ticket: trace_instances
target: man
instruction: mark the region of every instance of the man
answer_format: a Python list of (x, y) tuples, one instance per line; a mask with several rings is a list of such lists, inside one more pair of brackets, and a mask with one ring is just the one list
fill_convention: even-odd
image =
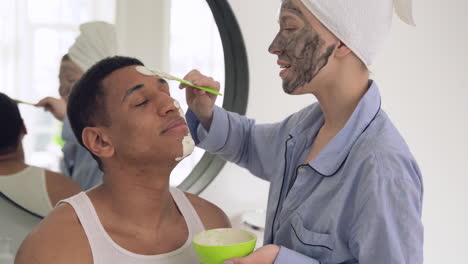
[[(266, 245), (247, 257), (228, 260), (224, 264), (268, 264), (272, 263), (317, 264), (358, 263), (362, 264), (389, 263), (423, 264), (423, 230), (421, 218), (423, 186), (420, 171), (405, 142), (380, 106), (380, 97), (377, 84), (369, 78), (367, 66), (371, 64), (380, 44), (389, 31), (394, 5), (394, 0), (284, 0), (281, 7), (279, 32), (269, 48), (270, 53), (278, 56), (284, 92), (292, 95), (313, 94), (319, 101), (275, 124), (256, 125), (254, 121), (214, 106), (215, 96), (187, 87), (187, 99), (190, 110), (187, 114), (190, 129), (198, 146), (249, 169), (253, 174), (270, 182), (265, 238)], [(219, 88), (219, 84), (193, 70), (184, 78), (198, 85)], [(395, 7), (399, 15), (411, 24), (410, 3), (398, 0)]]
[(65, 113), (69, 94), (74, 83), (80, 79), (84, 72), (100, 60), (117, 54), (117, 42), (115, 29), (114, 25), (104, 22), (96, 21), (80, 24), (80, 34), (61, 61), (59, 73), (59, 80), (60, 84), (59, 89), (60, 99), (51, 97), (47, 97), (38, 102), (36, 106), (45, 108), (45, 110), (51, 112), (57, 120), (63, 121), (62, 138), (65, 143), (62, 149), (64, 156), (61, 165), (61, 171), (66, 175), (78, 182), (83, 189), (87, 190), (101, 183), (102, 183), (102, 172), (88, 151), (79, 144), (72, 131), (68, 118)]
[(3, 124), (0, 134), (0, 194), (4, 196), (18, 206), (38, 216), (43, 217), (48, 214), (59, 201), (74, 195), (80, 192), (79, 186), (72, 180), (61, 174), (26, 164), (22, 141), (27, 132), (26, 128), (17, 105), (13, 100), (3, 93), (0, 93), (0, 123)]
[(143, 65), (139, 60), (123, 57), (111, 57), (100, 62), (87, 71), (74, 87), (68, 105), (68, 114), (73, 130), (79, 141), (95, 158), (104, 172), (103, 184), (89, 191), (68, 199), (54, 210), (25, 241), (19, 251), (16, 263), (114, 263), (198, 263), (191, 244), (192, 235), (207, 229), (230, 226), (229, 220), (221, 210), (205, 200), (169, 187), (169, 175), (181, 159), (188, 155), (193, 148), (187, 140), (190, 135), (177, 103), (171, 98), (167, 82), (157, 76), (148, 76), (137, 71), (137, 66)]

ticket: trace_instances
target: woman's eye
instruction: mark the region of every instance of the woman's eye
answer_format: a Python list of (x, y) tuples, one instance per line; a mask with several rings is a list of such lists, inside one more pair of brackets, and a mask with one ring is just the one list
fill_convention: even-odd
[(135, 106), (135, 107), (139, 107), (144, 105), (149, 101), (145, 99), (144, 101), (136, 105)]

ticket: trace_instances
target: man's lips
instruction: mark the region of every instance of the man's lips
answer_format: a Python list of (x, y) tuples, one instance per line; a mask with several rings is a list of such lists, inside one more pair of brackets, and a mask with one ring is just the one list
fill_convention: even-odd
[(187, 133), (188, 131), (188, 127), (184, 119), (182, 118), (178, 118), (176, 119), (171, 121), (167, 124), (165, 128), (162, 132), (161, 134), (173, 133), (173, 132), (177, 133), (178, 132), (182, 132)]

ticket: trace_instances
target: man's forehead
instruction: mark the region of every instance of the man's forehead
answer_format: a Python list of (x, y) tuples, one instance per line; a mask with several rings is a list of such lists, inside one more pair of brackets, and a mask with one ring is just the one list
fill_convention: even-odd
[(124, 87), (121, 89), (125, 89), (125, 87), (134, 83), (139, 80), (142, 80), (144, 77), (135, 70), (136, 65), (131, 65), (133, 66), (128, 66), (118, 69), (114, 71), (103, 79), (102, 83), (106, 86), (107, 86), (107, 84), (118, 87)]
[(131, 68), (136, 66), (128, 66), (116, 70), (111, 73), (104, 78), (101, 82), (101, 88), (104, 94), (106, 94), (106, 100), (112, 100), (110, 101), (118, 100), (115, 98), (120, 98), (131, 85), (138, 82), (137, 77), (132, 74)]

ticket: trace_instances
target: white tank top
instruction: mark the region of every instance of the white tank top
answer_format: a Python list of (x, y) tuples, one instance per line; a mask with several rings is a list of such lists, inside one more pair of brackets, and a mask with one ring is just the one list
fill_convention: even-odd
[(102, 225), (91, 201), (84, 191), (74, 196), (59, 202), (59, 204), (63, 202), (70, 204), (74, 209), (86, 234), (92, 252), (94, 264), (130, 264), (199, 264), (200, 262), (197, 258), (192, 245), (192, 237), (198, 233), (204, 231), (204, 227), (197, 213), (188, 199), (182, 191), (171, 187), (170, 192), (175, 202), (183, 216), (187, 225), (189, 233), (186, 243), (181, 247), (171, 252), (158, 255), (138, 255), (123, 248), (113, 241)]
[(46, 216), (53, 208), (47, 191), (45, 169), (29, 166), (21, 171), (10, 175), (0, 175), (0, 192), (4, 194), (6, 197), (17, 205), (31, 212), (40, 216)]

